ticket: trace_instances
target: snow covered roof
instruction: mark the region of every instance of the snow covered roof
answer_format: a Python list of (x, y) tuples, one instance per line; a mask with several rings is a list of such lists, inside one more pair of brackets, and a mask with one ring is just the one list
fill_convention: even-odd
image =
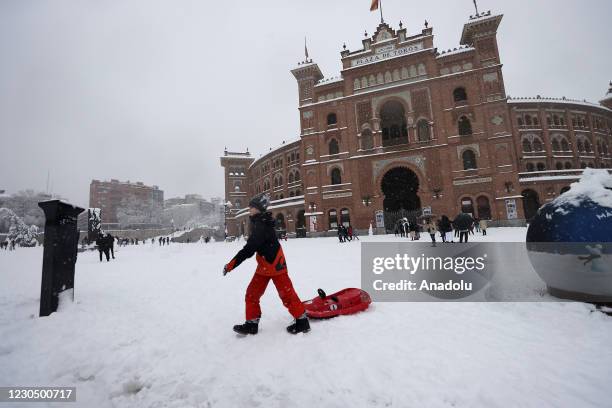
[(336, 77), (325, 78), (320, 80), (314, 87), (327, 85), (335, 83), (343, 82), (344, 80), (345, 79), (340, 76), (334, 76)]
[(463, 53), (473, 51), (475, 50), (475, 48), (471, 46), (467, 46), (461, 47), (461, 46), (458, 48), (450, 49), (446, 51), (442, 51), (436, 54), (436, 58), (441, 58), (449, 56)]
[(287, 142), (283, 140), (282, 144), (274, 148), (269, 148), (271, 149), (267, 152), (263, 154), (250, 165), (249, 168), (254, 166), (257, 163), (268, 156), (277, 153), (279, 149), (280, 150), (287, 147), (292, 145), (301, 141), (302, 140), (298, 137), (297, 139), (291, 140)]
[(607, 108), (604, 106), (584, 100), (569, 99), (565, 97), (561, 98), (539, 97), (541, 96), (533, 97), (512, 97), (508, 96), (508, 104), (531, 103), (555, 103), (566, 104), (579, 105), (594, 108), (598, 108), (612, 113), (612, 110)]

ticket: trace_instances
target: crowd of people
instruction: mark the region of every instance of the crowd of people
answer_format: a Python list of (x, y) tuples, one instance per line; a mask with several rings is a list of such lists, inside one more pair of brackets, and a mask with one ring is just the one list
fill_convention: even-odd
[[(113, 234), (101, 232), (95, 241), (96, 249), (98, 250), (101, 263), (105, 257), (108, 263), (111, 259), (115, 259), (114, 250), (115, 243), (120, 247), (125, 247), (123, 246), (146, 244), (148, 239), (130, 238), (122, 238), (111, 235)], [(175, 240), (169, 237), (158, 237), (156, 241), (155, 237), (150, 239), (150, 243), (154, 245), (157, 241), (160, 246), (168, 245)], [(81, 242), (83, 248), (90, 244), (90, 240), (85, 236)], [(211, 240), (208, 238), (207, 242), (207, 243)]]
[(341, 243), (349, 242), (354, 240), (359, 240), (359, 238), (356, 232), (350, 224), (348, 227), (341, 224), (338, 228), (337, 233), (340, 244)]
[(430, 218), (424, 218), (422, 223), (418, 223), (417, 219), (410, 220), (403, 218), (396, 223), (395, 230), (395, 236), (408, 237), (413, 241), (420, 240), (420, 233), (425, 232), (429, 234), (432, 244), (435, 246), (438, 233), (442, 242), (446, 242), (453, 243), (457, 237), (460, 243), (468, 242), (469, 236), (481, 232), (483, 236), (487, 236), (488, 223), (486, 219), (481, 219), (475, 218), (466, 213), (461, 213), (452, 220), (447, 215), (442, 215), (436, 223)]
[(7, 238), (7, 240), (0, 242), (0, 250), (11, 250), (9, 251), (15, 250), (16, 246), (16, 241), (14, 240), (8, 240)]

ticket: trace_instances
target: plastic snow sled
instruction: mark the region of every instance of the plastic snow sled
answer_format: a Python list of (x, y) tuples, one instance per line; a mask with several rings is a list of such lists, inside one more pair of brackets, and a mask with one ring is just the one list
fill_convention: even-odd
[(356, 313), (367, 309), (371, 302), (370, 296), (367, 292), (360, 289), (352, 288), (348, 288), (327, 296), (323, 289), (318, 289), (318, 297), (307, 301), (303, 302), (308, 318), (323, 319), (335, 317), (341, 315), (347, 315)]

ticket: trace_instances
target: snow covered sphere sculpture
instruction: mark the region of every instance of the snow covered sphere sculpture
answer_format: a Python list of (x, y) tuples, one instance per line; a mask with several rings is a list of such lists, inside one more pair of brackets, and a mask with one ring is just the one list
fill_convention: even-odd
[(529, 226), (527, 234), (527, 248), (531, 264), (540, 277), (544, 280), (553, 296), (591, 302), (612, 302), (612, 177), (607, 170), (586, 169), (578, 183), (572, 184), (570, 190), (540, 208)]

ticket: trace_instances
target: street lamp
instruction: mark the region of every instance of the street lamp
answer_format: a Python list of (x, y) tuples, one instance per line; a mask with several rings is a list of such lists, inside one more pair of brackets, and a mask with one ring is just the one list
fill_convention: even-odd
[(369, 207), (371, 205), (372, 201), (372, 197), (368, 196), (364, 196), (362, 199), (362, 203), (365, 207)]

